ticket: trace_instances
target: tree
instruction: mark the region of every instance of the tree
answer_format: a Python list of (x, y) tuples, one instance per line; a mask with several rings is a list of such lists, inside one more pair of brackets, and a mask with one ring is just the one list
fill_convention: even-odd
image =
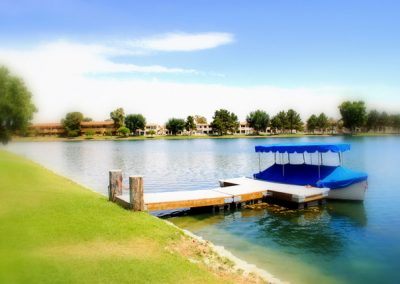
[(378, 129), (380, 113), (376, 110), (372, 110), (368, 113), (366, 121), (366, 125), (367, 131), (374, 130), (372, 131), (376, 131)]
[(178, 135), (176, 134), (180, 131), (183, 131), (185, 128), (185, 120), (183, 119), (175, 118), (171, 118), (167, 121), (166, 126), (166, 127), (172, 134), (173, 135)]
[(390, 122), (390, 120), (389, 115), (385, 112), (381, 112), (383, 113), (380, 113), (378, 120), (378, 124), (379, 130), (381, 130), (385, 131), (385, 127), (389, 126)]
[(117, 133), (122, 136), (129, 136), (129, 132), (130, 132), (129, 128), (128, 128), (124, 126), (121, 127), (117, 129)]
[(348, 101), (344, 101), (339, 107), (340, 112), (342, 117), (343, 125), (343, 126), (347, 128), (353, 133), (355, 132), (357, 127), (361, 127), (363, 126), (366, 119), (366, 110), (365, 103), (362, 101), (356, 101), (352, 102)]
[(193, 116), (188, 116), (185, 123), (185, 129), (191, 133), (194, 130), (196, 130), (196, 124)]
[(113, 111), (110, 113), (110, 117), (114, 122), (114, 126), (117, 130), (118, 129), (123, 126), (124, 126), (124, 122), (125, 116), (123, 108), (117, 108), (117, 109)]
[(317, 126), (320, 130), (321, 131), (324, 133), (325, 131), (329, 126), (329, 124), (327, 116), (323, 113), (322, 113), (318, 116), (317, 121)]
[(84, 117), (82, 121), (85, 122), (89, 122), (93, 121), (93, 119), (89, 117)]
[(394, 129), (395, 131), (396, 129), (399, 134), (400, 130), (400, 114), (395, 114), (397, 115), (392, 115), (391, 118), (392, 126)]
[(195, 122), (195, 123), (200, 124), (207, 124), (207, 119), (203, 116), (197, 115), (196, 114), (194, 118)]
[(314, 133), (316, 128), (318, 127), (318, 117), (314, 114), (312, 115), (311, 115), (307, 121), (307, 128), (308, 132), (310, 132)]
[(66, 114), (65, 118), (61, 120), (61, 124), (62, 123), (68, 137), (74, 137), (79, 136), (81, 127), (81, 123), (84, 117), (82, 113), (80, 112), (71, 112)]
[(338, 122), (333, 118), (329, 118), (328, 122), (328, 126), (331, 132), (331, 134), (334, 134), (334, 132), (338, 125)]
[(150, 130), (146, 132), (148, 133), (147, 134), (151, 136), (152, 138), (156, 133), (156, 131), (154, 130)]
[(264, 111), (260, 110), (255, 110), (257, 111), (252, 112), (247, 116), (246, 120), (247, 122), (256, 132), (258, 134), (263, 131), (265, 132), (268, 126), (269, 126), (270, 118), (268, 114)]
[(274, 116), (271, 120), (271, 126), (274, 130), (275, 134), (279, 129), (282, 133), (287, 127), (288, 123), (286, 113), (285, 111), (280, 111), (279, 113)]
[(25, 85), (23, 80), (10, 74), (7, 68), (3, 67), (0, 67), (0, 140), (4, 145), (10, 141), (12, 134), (18, 133), (25, 133), (29, 123), (32, 119), (34, 114), (37, 110), (31, 100), (32, 99), (32, 95)]
[(145, 129), (146, 124), (146, 120), (144, 116), (141, 114), (130, 114), (125, 117), (125, 126), (132, 132), (136, 135), (137, 130), (141, 129)]
[(229, 132), (233, 134), (234, 133), (238, 130), (239, 124), (237, 116), (233, 113), (229, 112), (230, 111), (223, 109), (219, 109), (221, 110), (216, 110), (211, 124), (211, 128), (220, 135), (225, 135)]
[(287, 126), (292, 134), (293, 130), (300, 131), (303, 129), (303, 123), (301, 119), (299, 114), (295, 111), (293, 109), (289, 109), (287, 112), (286, 116), (287, 120)]

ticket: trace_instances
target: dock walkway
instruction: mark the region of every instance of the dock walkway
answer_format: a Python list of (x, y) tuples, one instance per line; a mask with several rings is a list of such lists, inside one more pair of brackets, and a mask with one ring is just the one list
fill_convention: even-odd
[[(326, 198), (329, 192), (329, 188), (320, 188), (283, 184), (269, 182), (257, 180), (250, 178), (242, 177), (240, 178), (226, 179), (220, 181), (221, 187), (201, 190), (174, 191), (166, 192), (157, 192), (143, 193), (143, 209), (147, 211), (168, 210), (174, 209), (204, 207), (211, 206), (218, 206), (243, 205), (243, 203), (261, 200), (268, 197), (296, 204), (299, 208), (311, 202), (317, 202)], [(116, 197), (116, 201), (125, 207), (131, 208), (131, 195), (128, 193), (124, 193)]]

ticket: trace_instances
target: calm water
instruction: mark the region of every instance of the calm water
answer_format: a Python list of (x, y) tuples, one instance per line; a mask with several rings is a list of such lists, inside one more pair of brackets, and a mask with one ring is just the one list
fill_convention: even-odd
[[(336, 138), (247, 139), (227, 139), (136, 141), (113, 142), (107, 141), (29, 143), (15, 143), (6, 147), (10, 150), (22, 154), (58, 172), (90, 187), (106, 195), (109, 169), (120, 168), (124, 171), (125, 184), (129, 175), (144, 174), (146, 191), (157, 191), (198, 189), (218, 186), (218, 179), (251, 175), (258, 170), (258, 157), (254, 152), (254, 145), (265, 143), (319, 141), (328, 142), (347, 142), (352, 144), (352, 151), (345, 154), (345, 165), (357, 170), (369, 172), (369, 187), (364, 204), (340, 202), (330, 202), (321, 209), (275, 214), (266, 210), (243, 210), (224, 214), (191, 216), (172, 218), (173, 222), (217, 244), (222, 245), (238, 256), (267, 270), (281, 279), (296, 283), (398, 283), (400, 278), (400, 142), (400, 137)], [(263, 160), (264, 167), (269, 160)]]

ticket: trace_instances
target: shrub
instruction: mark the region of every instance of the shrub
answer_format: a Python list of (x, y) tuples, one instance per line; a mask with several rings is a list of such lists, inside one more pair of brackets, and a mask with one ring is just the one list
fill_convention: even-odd
[(151, 130), (147, 131), (147, 134), (151, 136), (155, 135), (156, 133), (156, 131), (154, 130)]
[(95, 135), (95, 131), (91, 130), (88, 130), (85, 135), (87, 136), (91, 136)]
[(106, 130), (104, 133), (105, 136), (112, 136), (113, 134), (111, 130)]
[(70, 137), (75, 137), (79, 136), (79, 134), (78, 130), (71, 130), (67, 131), (67, 136)]
[(130, 132), (129, 128), (123, 126), (119, 128), (118, 127), (117, 133), (122, 136), (128, 136)]

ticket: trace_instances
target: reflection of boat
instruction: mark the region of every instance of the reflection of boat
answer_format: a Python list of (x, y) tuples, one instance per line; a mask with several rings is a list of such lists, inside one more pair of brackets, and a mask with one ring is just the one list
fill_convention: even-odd
[(336, 220), (340, 218), (343, 219), (343, 217), (355, 225), (360, 226), (367, 226), (367, 216), (365, 208), (363, 203), (337, 202), (333, 201), (329, 202), (329, 206), (326, 207), (329, 214)]
[[(342, 166), (342, 153), (346, 151), (350, 150), (350, 144), (271, 144), (273, 145), (258, 146), (254, 147), (257, 153), (270, 153), (274, 154), (274, 164), (266, 169), (254, 175), (255, 179), (263, 180), (271, 182), (299, 185), (310, 186), (330, 189), (328, 197), (332, 199), (353, 200), (363, 201), (367, 185), (367, 174), (362, 172), (357, 172), (346, 168)], [(338, 161), (334, 166), (324, 164), (324, 154), (329, 153), (337, 153)], [(300, 162), (292, 157), (296, 155), (302, 155)], [(317, 155), (317, 163), (314, 165), (312, 157)], [(306, 153), (310, 162), (307, 164)]]

